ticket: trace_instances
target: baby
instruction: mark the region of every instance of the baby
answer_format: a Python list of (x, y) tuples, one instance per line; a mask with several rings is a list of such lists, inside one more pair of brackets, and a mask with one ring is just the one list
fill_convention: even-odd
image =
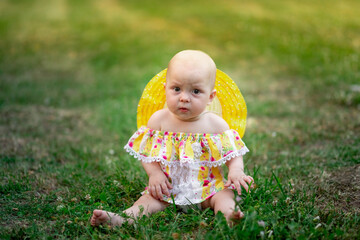
[[(125, 221), (130, 223), (143, 215), (149, 215), (163, 210), (173, 202), (180, 207), (195, 205), (201, 209), (210, 208), (217, 212), (222, 212), (229, 223), (244, 216), (240, 210), (235, 209), (234, 190), (241, 194), (241, 186), (247, 191), (254, 180), (244, 173), (243, 155), (248, 151), (246, 147), (235, 130), (230, 130), (227, 122), (214, 113), (207, 111), (206, 107), (212, 102), (216, 95), (214, 88), (216, 76), (216, 66), (213, 60), (206, 54), (200, 51), (186, 50), (175, 55), (169, 63), (166, 77), (165, 90), (167, 107), (154, 113), (149, 120), (147, 125), (140, 128), (130, 139), (125, 149), (140, 160), (149, 178), (148, 186), (139, 199), (129, 208), (122, 212), (131, 218), (124, 218), (117, 214), (101, 210), (94, 210), (91, 220), (91, 225), (96, 226), (105, 223), (115, 226), (120, 226)], [(228, 168), (228, 176), (227, 181), (223, 179), (221, 164), (225, 164)]]

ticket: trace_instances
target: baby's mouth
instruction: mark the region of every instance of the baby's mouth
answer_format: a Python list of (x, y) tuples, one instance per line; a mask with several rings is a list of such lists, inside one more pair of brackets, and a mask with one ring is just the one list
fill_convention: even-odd
[(188, 112), (189, 110), (189, 109), (184, 107), (180, 107), (179, 110), (182, 112)]

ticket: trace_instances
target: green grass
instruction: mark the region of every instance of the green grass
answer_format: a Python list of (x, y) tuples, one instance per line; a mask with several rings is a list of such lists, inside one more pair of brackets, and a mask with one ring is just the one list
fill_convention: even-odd
[[(248, 1), (126, 1), (112, 0), (94, 1), (32, 0), (12, 1), (4, 0), (0, 3), (0, 210), (0, 239), (64, 239), (116, 239), (120, 238), (151, 239), (286, 239), (360, 239), (360, 89), (360, 20), (358, 16), (359, 2), (354, 0), (338, 1), (268, 1), (264, 0)], [(249, 194), (244, 194), (238, 204), (247, 216), (236, 226), (230, 229), (221, 215), (215, 216), (211, 210), (199, 211), (195, 209), (186, 214), (173, 207), (149, 217), (140, 218), (135, 225), (112, 229), (104, 227), (92, 228), (88, 221), (94, 208), (118, 212), (132, 205), (146, 185), (147, 178), (138, 161), (124, 152), (123, 147), (136, 128), (136, 107), (142, 92), (149, 79), (165, 67), (172, 56), (182, 49), (200, 49), (210, 54), (219, 67), (236, 81), (246, 99), (248, 110), (248, 123), (244, 140), (251, 152), (245, 156), (247, 172), (254, 176), (258, 187)]]

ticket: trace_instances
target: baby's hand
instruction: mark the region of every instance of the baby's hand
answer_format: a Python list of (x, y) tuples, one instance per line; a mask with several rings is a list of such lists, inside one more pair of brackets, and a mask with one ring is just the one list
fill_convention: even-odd
[(248, 184), (251, 185), (249, 184), (253, 185), (254, 183), (254, 179), (250, 176), (246, 175), (241, 169), (231, 169), (230, 171), (229, 169), (228, 180), (224, 186), (226, 187), (230, 187), (231, 184), (234, 184), (237, 191), (240, 196), (241, 194), (241, 186), (243, 186), (247, 192), (249, 191), (249, 187)]
[(172, 186), (163, 172), (157, 172), (149, 176), (149, 183), (148, 190), (151, 196), (152, 196), (156, 199), (161, 200), (163, 200), (163, 196), (164, 194), (169, 197), (170, 197), (169, 189), (172, 189)]

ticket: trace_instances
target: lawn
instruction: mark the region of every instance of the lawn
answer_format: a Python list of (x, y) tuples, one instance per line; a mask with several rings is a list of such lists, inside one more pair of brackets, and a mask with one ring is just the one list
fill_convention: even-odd
[[(358, 13), (360, 2), (355, 0), (281, 1), (254, 0), (202, 1), (79, 0), (75, 1), (57, 0), (1, 0), (0, 8), (0, 239), (117, 239), (121, 238), (154, 239), (360, 239), (360, 20)], [(149, 80), (164, 68), (175, 53), (184, 49), (200, 49), (212, 56), (218, 67), (232, 77), (239, 87), (247, 103), (248, 113), (246, 132), (243, 139), (251, 151), (245, 156), (246, 172), (255, 178), (258, 187), (250, 193), (245, 193), (237, 203), (247, 216), (234, 227), (230, 229), (221, 214), (216, 215), (210, 210), (201, 211), (194, 209), (185, 214), (173, 206), (160, 213), (139, 219), (135, 225), (114, 228), (90, 226), (89, 221), (93, 209), (100, 208), (117, 213), (132, 205), (146, 185), (147, 177), (139, 162), (124, 151), (123, 147), (136, 128), (136, 108), (143, 89)]]

